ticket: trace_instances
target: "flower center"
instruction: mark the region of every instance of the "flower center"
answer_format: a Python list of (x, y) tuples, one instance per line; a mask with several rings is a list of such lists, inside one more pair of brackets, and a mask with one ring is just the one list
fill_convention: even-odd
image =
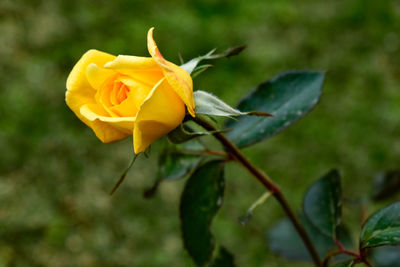
[(141, 105), (151, 90), (151, 87), (146, 84), (140, 83), (128, 76), (117, 74), (104, 83), (104, 84), (97, 92), (96, 97), (96, 101), (109, 113), (111, 117), (135, 117), (140, 108)]
[(127, 98), (128, 94), (130, 91), (129, 87), (120, 81), (118, 80), (114, 80), (113, 86), (112, 90), (110, 94), (110, 101), (113, 106), (119, 105), (120, 104)]

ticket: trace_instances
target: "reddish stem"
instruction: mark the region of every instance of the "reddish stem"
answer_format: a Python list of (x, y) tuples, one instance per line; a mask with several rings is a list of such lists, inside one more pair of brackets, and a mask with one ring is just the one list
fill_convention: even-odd
[(354, 257), (354, 261), (357, 262), (361, 262), (365, 263), (368, 267), (371, 267), (370, 263), (368, 261), (363, 255), (362, 253), (357, 253), (346, 249), (343, 245), (339, 240), (334, 240), (338, 248), (337, 250), (334, 250), (327, 253), (321, 264), (322, 267), (324, 267), (328, 266), (329, 259), (334, 256), (340, 254), (346, 254), (351, 256)]

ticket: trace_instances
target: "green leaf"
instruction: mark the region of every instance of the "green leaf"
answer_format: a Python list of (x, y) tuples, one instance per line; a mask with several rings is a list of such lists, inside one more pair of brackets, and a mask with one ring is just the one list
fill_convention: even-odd
[(186, 182), (181, 198), (180, 205), (181, 228), (185, 247), (194, 261), (199, 266), (203, 266), (211, 260), (215, 245), (215, 241), (210, 229), (214, 216), (222, 205), (224, 189), (224, 162), (215, 160), (208, 162), (197, 169)]
[(213, 116), (222, 116), (226, 117), (239, 116), (249, 115), (266, 116), (271, 116), (271, 114), (260, 112), (255, 111), (243, 112), (233, 108), (227, 104), (217, 97), (209, 93), (204, 91), (199, 90), (194, 92), (194, 98), (196, 106), (196, 114), (203, 114)]
[(371, 251), (371, 258), (374, 263), (375, 263), (374, 266), (379, 267), (400, 267), (400, 246), (384, 246), (380, 247), (374, 248)]
[(336, 230), (341, 221), (341, 214), (342, 200), (340, 175), (337, 170), (332, 170), (312, 185), (306, 192), (303, 203), (303, 209), (305, 214), (312, 224), (322, 233), (333, 238), (336, 238)]
[(167, 151), (160, 155), (159, 162), (161, 163), (158, 171), (158, 175), (159, 179), (166, 180), (171, 180), (181, 178), (187, 174), (196, 167), (201, 160), (201, 157), (194, 155), (183, 154), (179, 152), (171, 151), (171, 152)]
[[(302, 240), (289, 219), (285, 218), (280, 221), (267, 232), (267, 237), (269, 248), (274, 252), (281, 255), (287, 259), (305, 261), (311, 262), (312, 260)], [(326, 253), (333, 249), (337, 249), (336, 243), (329, 237), (319, 232), (308, 220), (304, 215), (300, 214), (299, 219), (302, 224), (309, 235), (317, 251), (321, 258), (325, 256)], [(344, 228), (339, 228), (338, 234), (338, 238), (346, 248), (352, 248), (352, 242), (348, 232)], [(343, 259), (343, 255), (339, 258)]]
[(400, 170), (392, 170), (394, 171), (390, 171), (377, 175), (375, 178), (373, 190), (373, 196), (374, 200), (382, 200), (387, 199), (399, 193), (400, 191)]
[(350, 267), (354, 265), (354, 261), (352, 260), (345, 260), (347, 261), (343, 261), (338, 263), (334, 265), (331, 266), (333, 267)]
[(293, 71), (281, 74), (261, 84), (257, 87), (240, 101), (237, 107), (240, 110), (256, 110), (273, 114), (273, 118), (253, 117), (245, 117), (238, 121), (227, 121), (226, 127), (234, 129), (226, 135), (239, 147), (246, 147), (259, 142), (276, 134), (283, 130), (298, 120), (306, 114), (317, 104), (319, 100), (324, 79), (324, 72), (300, 71)]
[(220, 247), (218, 251), (218, 253), (214, 260), (207, 266), (210, 267), (233, 267), (235, 266), (234, 262), (234, 258), (232, 254), (225, 248), (224, 247)]
[(390, 205), (370, 216), (363, 226), (362, 231), (360, 237), (360, 249), (385, 245), (400, 245), (400, 201), (395, 203)]
[(160, 155), (158, 162), (159, 167), (158, 169), (157, 178), (154, 184), (148, 189), (144, 193), (144, 197), (148, 198), (153, 197), (157, 190), (161, 182), (168, 180), (173, 180), (181, 178), (189, 174), (199, 165), (203, 158), (197, 155), (184, 154), (178, 151), (180, 150), (172, 151), (172, 148), (164, 150)]
[(197, 57), (181, 65), (181, 67), (187, 71), (190, 74), (195, 71), (197, 66), (201, 61), (206, 60), (211, 60), (225, 57), (229, 58), (229, 57), (237, 55), (247, 47), (244, 45), (240, 45), (242, 46), (237, 46), (229, 48), (220, 53), (216, 54), (213, 53), (217, 50), (215, 49), (211, 50), (210, 52), (202, 56)]

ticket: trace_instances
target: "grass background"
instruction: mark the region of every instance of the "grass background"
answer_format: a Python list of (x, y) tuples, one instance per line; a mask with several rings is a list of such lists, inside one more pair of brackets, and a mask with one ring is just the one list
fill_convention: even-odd
[[(214, 67), (195, 79), (195, 88), (209, 91), (233, 105), (253, 86), (284, 70), (309, 68), (328, 71), (322, 101), (312, 113), (282, 133), (256, 146), (245, 150), (245, 154), (279, 183), (294, 207), (300, 208), (303, 194), (311, 183), (331, 168), (338, 167), (343, 174), (344, 192), (347, 197), (362, 197), (370, 192), (374, 174), (381, 170), (399, 168), (400, 148), (400, 2), (385, 0), (266, 1), (212, 0), (131, 1), (125, 0), (101, 1), (79, 0), (2, 0), (0, 6), (0, 266), (194, 266), (181, 244), (179, 229), (178, 202), (184, 181), (164, 183), (155, 199), (147, 200), (142, 197), (143, 190), (152, 184), (156, 172), (157, 144), (150, 159), (140, 159), (124, 184), (112, 198), (107, 194), (132, 156), (132, 139), (102, 145), (89, 128), (82, 124), (66, 106), (64, 100), (66, 78), (75, 63), (86, 50), (94, 48), (112, 53), (146, 56), (146, 32), (155, 25), (155, 38), (166, 59), (178, 62), (178, 51), (187, 60), (217, 47), (221, 48), (246, 43), (249, 47), (239, 57), (217, 61)], [(236, 222), (251, 203), (263, 193), (262, 187), (237, 165), (229, 164), (227, 171), (226, 200), (213, 225), (215, 236), (235, 255), (238, 266), (311, 266), (286, 261), (270, 252), (265, 244), (264, 232), (284, 215), (273, 199), (256, 210), (255, 219), (244, 229)], [(359, 230), (359, 213), (353, 206), (344, 209), (344, 220), (349, 222), (356, 237)], [(367, 213), (374, 211), (376, 207), (369, 207)]]

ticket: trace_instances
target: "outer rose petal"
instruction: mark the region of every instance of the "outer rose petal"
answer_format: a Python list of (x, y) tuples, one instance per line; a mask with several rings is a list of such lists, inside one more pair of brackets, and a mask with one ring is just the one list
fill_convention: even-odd
[(142, 57), (134, 56), (122, 55), (118, 55), (114, 60), (109, 62), (104, 66), (105, 68), (114, 69), (139, 69), (137, 70), (144, 69), (157, 69), (159, 68), (156, 62), (150, 57)]
[(98, 138), (103, 142), (110, 142), (122, 139), (127, 137), (126, 133), (114, 128), (107, 123), (98, 120), (92, 121), (89, 120), (81, 114), (80, 110), (83, 105), (90, 104), (95, 104), (95, 96), (96, 90), (92, 88), (92, 87), (87, 79), (87, 68), (90, 63), (94, 63), (98, 66), (103, 66), (106, 62), (114, 60), (115, 56), (95, 50), (90, 50), (85, 53), (74, 67), (68, 77), (66, 85), (67, 89), (66, 96), (66, 102), (69, 107), (75, 114), (78, 118), (91, 128), (92, 128)]
[(114, 128), (116, 128), (122, 132), (126, 134), (125, 137), (132, 135), (134, 125), (135, 117), (109, 117), (106, 111), (103, 111), (102, 108), (97, 105), (93, 104), (87, 104), (83, 106), (82, 106), (80, 111), (82, 115), (86, 118), (91, 121), (98, 121), (107, 123)]
[(114, 60), (108, 63), (104, 66), (105, 68), (115, 70), (122, 74), (126, 75), (136, 80), (137, 82), (145, 84), (152, 87), (164, 76), (163, 72), (160, 66), (155, 62), (153, 58), (149, 57), (142, 57), (121, 55)]
[(165, 76), (168, 82), (175, 91), (186, 105), (190, 114), (194, 117), (196, 112), (194, 112), (195, 106), (193, 96), (193, 83), (190, 74), (180, 67), (172, 63), (165, 60), (159, 50), (153, 38), (153, 32), (154, 28), (151, 28), (148, 32), (147, 40), (148, 44), (148, 51), (152, 57), (163, 70)]
[(152, 143), (177, 127), (182, 121), (185, 115), (185, 107), (183, 102), (171, 87), (165, 78), (156, 85), (154, 87), (142, 105), (137, 115), (134, 127), (134, 150), (136, 154), (143, 152)]

